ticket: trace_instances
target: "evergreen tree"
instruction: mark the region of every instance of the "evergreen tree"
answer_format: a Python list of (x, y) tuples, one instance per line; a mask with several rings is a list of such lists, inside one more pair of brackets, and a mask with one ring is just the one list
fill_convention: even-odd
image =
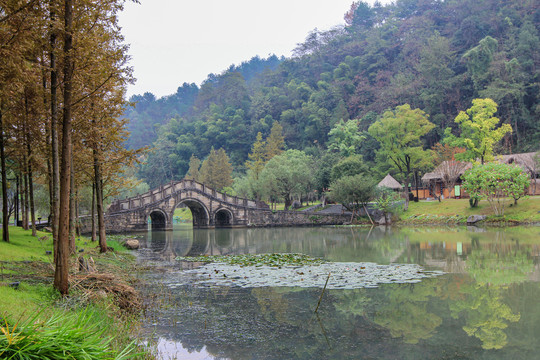
[(217, 151), (212, 147), (208, 158), (203, 161), (200, 171), (200, 181), (206, 185), (217, 190), (221, 190), (232, 185), (232, 167), (228, 156), (223, 148), (221, 148)]
[(245, 162), (246, 167), (250, 170), (255, 179), (258, 180), (260, 172), (261, 172), (265, 165), (267, 156), (266, 151), (267, 143), (262, 140), (262, 133), (258, 131), (257, 137), (255, 143), (253, 143), (251, 152), (248, 156), (249, 160)]
[(190, 180), (200, 181), (200, 176), (201, 178), (200, 171), (201, 162), (193, 153), (190, 159), (188, 173), (186, 174), (185, 179)]
[(274, 121), (269, 137), (266, 139), (265, 154), (265, 161), (267, 162), (275, 156), (280, 154), (284, 151), (284, 147), (285, 143), (283, 133), (283, 128), (278, 121)]

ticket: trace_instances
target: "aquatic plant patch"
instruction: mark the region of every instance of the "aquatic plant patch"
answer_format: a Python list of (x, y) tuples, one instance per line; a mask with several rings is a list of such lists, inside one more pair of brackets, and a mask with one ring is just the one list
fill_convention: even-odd
[[(327, 289), (346, 289), (369, 288), (377, 287), (382, 284), (395, 283), (416, 283), (426, 278), (444, 274), (440, 271), (426, 271), (421, 266), (414, 264), (399, 264), (381, 265), (373, 263), (333, 262), (324, 262), (318, 258), (312, 264), (299, 262), (293, 263), (279, 262), (279, 266), (265, 264), (255, 261), (249, 261), (236, 263), (230, 259), (234, 257), (222, 256), (211, 259), (215, 260), (195, 269), (187, 270), (183, 272), (195, 275), (199, 284), (210, 285), (249, 287), (284, 287), (323, 288), (330, 273)], [(242, 255), (248, 257), (256, 257), (260, 259), (271, 258), (275, 255), (279, 258), (300, 254), (266, 254), (264, 255)], [(174, 288), (187, 284), (182, 282), (169, 285)], [(299, 259), (311, 259), (304, 255)]]
[(215, 255), (207, 256), (203, 255), (195, 257), (177, 257), (177, 260), (192, 262), (215, 262), (233, 265), (248, 266), (264, 266), (279, 267), (289, 265), (289, 266), (306, 265), (318, 265), (324, 263), (322, 259), (310, 257), (304, 254), (290, 253), (274, 253), (270, 254), (253, 254), (231, 255)]

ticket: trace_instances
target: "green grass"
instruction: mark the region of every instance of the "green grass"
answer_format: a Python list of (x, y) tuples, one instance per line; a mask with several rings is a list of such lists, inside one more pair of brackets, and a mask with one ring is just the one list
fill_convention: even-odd
[(187, 222), (192, 222), (192, 214), (190, 209), (186, 207), (184, 208), (176, 208), (174, 212), (174, 219), (175, 221), (184, 222), (189, 223)]
[[(52, 255), (46, 255), (45, 251), (52, 250), (52, 240), (47, 233), (38, 233), (38, 237), (31, 236), (31, 232), (10, 226), (10, 243), (0, 241), (0, 325), (3, 329), (0, 333), (0, 358), (27, 359), (62, 359), (63, 353), (72, 354), (71, 359), (80, 358), (91, 359), (152, 358), (149, 354), (123, 356), (122, 352), (125, 348), (134, 351), (132, 343), (133, 328), (137, 328), (138, 319), (137, 315), (122, 312), (111, 296), (92, 299), (87, 291), (77, 287), (70, 289), (70, 297), (62, 298), (52, 287), (54, 270)], [(101, 255), (95, 242), (83, 237), (76, 240), (76, 246), (84, 251), (73, 256), (72, 263), (76, 262), (76, 256), (83, 255), (87, 258), (91, 256), (95, 261), (97, 268), (119, 276), (127, 276), (133, 272), (133, 256), (116, 241), (108, 238), (107, 245), (115, 250)], [(6, 341), (15, 324), (21, 324), (21, 342), (16, 346)], [(8, 285), (16, 281), (20, 283), (16, 290)], [(85, 357), (78, 351), (85, 351), (93, 356)], [(22, 341), (25, 337), (33, 341), (26, 343)], [(44, 235), (47, 239), (39, 240)], [(7, 330), (8, 323), (11, 330)]]
[(505, 214), (501, 217), (495, 215), (487, 200), (482, 200), (477, 208), (470, 208), (468, 199), (445, 199), (440, 202), (436, 201), (430, 201), (410, 202), (408, 211), (404, 212), (401, 217), (402, 221), (408, 223), (462, 223), (466, 222), (467, 217), (471, 215), (484, 215), (488, 216), (488, 221), (493, 222), (537, 223), (540, 222), (540, 196), (535, 196), (524, 199), (520, 199), (517, 206), (510, 205), (505, 208)]

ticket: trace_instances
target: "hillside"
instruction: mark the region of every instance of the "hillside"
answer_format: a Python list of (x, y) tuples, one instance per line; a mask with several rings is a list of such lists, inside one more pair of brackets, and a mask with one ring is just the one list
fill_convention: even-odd
[[(139, 101), (135, 108), (126, 112), (132, 133), (129, 147), (154, 146), (140, 174), (151, 186), (184, 177), (192, 153), (203, 159), (213, 147), (226, 149), (237, 171), (243, 171), (243, 165), (259, 131), (267, 137), (275, 119), (282, 124), (287, 147), (313, 152), (326, 147), (329, 130), (340, 120), (361, 119), (359, 131), (365, 131), (384, 110), (406, 103), (425, 111), (436, 126), (425, 139), (425, 147), (431, 147), (441, 139), (444, 129), (449, 126), (457, 130), (453, 120), (460, 111), (469, 108), (474, 98), (492, 98), (499, 106), (497, 114), (502, 123), (509, 123), (514, 131), (499, 144), (499, 153), (535, 150), (540, 139), (540, 108), (539, 87), (540, 52), (540, 9), (535, 1), (461, 0), (439, 1), (417, 0), (397, 0), (395, 4), (370, 6), (361, 2), (354, 4), (345, 15), (345, 23), (329, 31), (312, 31), (289, 59), (254, 59), (239, 66), (232, 66), (220, 75), (210, 75), (200, 88), (193, 84), (184, 84), (176, 94), (156, 100), (151, 94), (133, 97), (131, 101)], [(375, 161), (376, 142), (368, 137), (363, 141), (360, 151), (366, 161)]]

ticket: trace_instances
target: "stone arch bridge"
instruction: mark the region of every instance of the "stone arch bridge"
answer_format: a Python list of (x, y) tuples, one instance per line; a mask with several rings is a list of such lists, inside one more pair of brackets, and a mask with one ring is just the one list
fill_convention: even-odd
[[(120, 232), (148, 230), (148, 218), (151, 219), (152, 229), (172, 230), (174, 210), (182, 204), (188, 207), (192, 211), (194, 228), (287, 226), (321, 225), (342, 224), (350, 220), (350, 216), (331, 214), (319, 214), (315, 212), (293, 211), (271, 211), (266, 203), (241, 198), (222, 193), (193, 180), (182, 180), (163, 185), (146, 193), (123, 200), (118, 200), (109, 207), (105, 216), (106, 228), (107, 232)], [(81, 220), (82, 232), (90, 232), (91, 226), (89, 217)]]

